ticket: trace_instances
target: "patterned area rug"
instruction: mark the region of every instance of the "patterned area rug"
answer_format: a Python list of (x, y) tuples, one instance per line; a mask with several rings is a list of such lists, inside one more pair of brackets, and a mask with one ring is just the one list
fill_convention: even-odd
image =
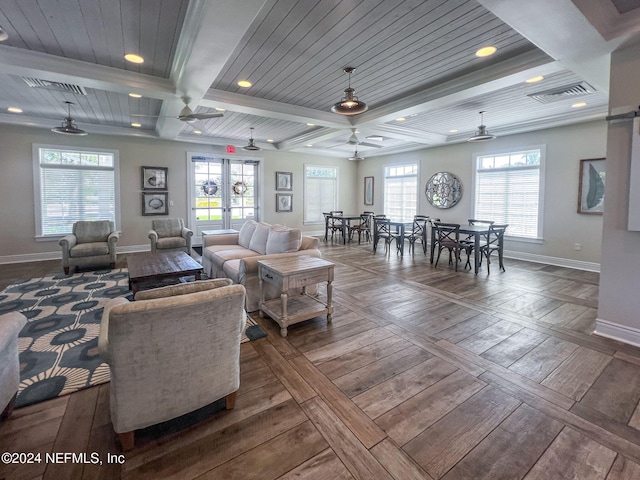
[[(69, 276), (62, 274), (14, 283), (0, 293), (0, 314), (16, 311), (23, 313), (27, 318), (28, 322), (19, 335), (19, 346), (21, 379), (16, 404), (17, 408), (74, 392), (81, 389), (110, 381), (108, 365), (102, 362), (97, 346), (102, 311), (109, 299), (129, 294), (127, 269), (110, 270), (106, 269), (76, 274)], [(242, 343), (265, 335), (253, 320), (248, 319), (246, 333), (243, 337)]]

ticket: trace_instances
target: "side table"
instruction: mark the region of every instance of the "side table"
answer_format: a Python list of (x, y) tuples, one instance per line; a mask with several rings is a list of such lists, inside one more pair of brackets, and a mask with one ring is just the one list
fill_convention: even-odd
[[(331, 322), (333, 310), (332, 301), (332, 283), (334, 276), (334, 264), (321, 258), (309, 256), (292, 256), (290, 257), (258, 261), (260, 294), (260, 318), (266, 314), (276, 321), (281, 328), (280, 332), (282, 337), (287, 337), (287, 326), (327, 313), (327, 323)], [(305, 286), (327, 282), (327, 296), (325, 304), (318, 298), (307, 294)], [(264, 287), (265, 282), (277, 286), (282, 293), (279, 299), (265, 300)], [(302, 295), (288, 296), (289, 289), (302, 287)]]

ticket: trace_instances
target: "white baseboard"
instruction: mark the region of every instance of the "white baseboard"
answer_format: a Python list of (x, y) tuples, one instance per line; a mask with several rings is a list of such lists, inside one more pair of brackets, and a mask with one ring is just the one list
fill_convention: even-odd
[(593, 334), (619, 341), (620, 342), (640, 347), (640, 330), (638, 329), (614, 323), (601, 319), (596, 319), (596, 328)]
[[(22, 263), (39, 261), (54, 260), (61, 260), (61, 251), (55, 251), (53, 252), (46, 252), (31, 254), (12, 255), (0, 256), (0, 264)], [(122, 247), (118, 247), (118, 253), (132, 253), (150, 251), (150, 245), (137, 245)]]
[(576, 269), (595, 272), (600, 272), (600, 263), (587, 262), (569, 259), (541, 255), (505, 250), (504, 255), (506, 258), (510, 258), (527, 261)]

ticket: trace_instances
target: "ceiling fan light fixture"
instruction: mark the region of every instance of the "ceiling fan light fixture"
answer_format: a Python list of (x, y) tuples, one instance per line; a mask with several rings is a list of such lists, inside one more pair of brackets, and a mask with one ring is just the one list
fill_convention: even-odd
[(357, 147), (354, 152), (354, 155), (350, 157), (348, 157), (348, 160), (353, 161), (359, 161), (364, 160), (364, 156), (363, 158), (359, 153), (358, 154)]
[(9, 37), (5, 30), (0, 26), (0, 42), (5, 41), (9, 38)]
[(72, 102), (66, 101), (68, 109), (68, 116), (64, 120), (61, 126), (55, 127), (50, 130), (55, 133), (67, 135), (84, 136), (88, 135), (87, 132), (77, 127), (74, 120), (70, 115), (70, 109), (73, 104)]
[(489, 133), (483, 121), (483, 117), (484, 111), (480, 111), (481, 119), (481, 124), (476, 131), (474, 135), (466, 140), (469, 142), (479, 142), (492, 140), (496, 138), (496, 136)]
[(248, 151), (260, 151), (261, 149), (259, 146), (255, 145), (255, 142), (253, 138), (253, 133), (254, 127), (250, 127), (251, 132), (249, 142), (247, 146), (242, 147), (243, 150)]
[(343, 115), (354, 115), (362, 113), (368, 110), (366, 103), (359, 101), (357, 96), (355, 96), (355, 90), (350, 87), (350, 83), (351, 73), (356, 69), (352, 67), (346, 67), (343, 71), (349, 75), (348, 87), (344, 90), (345, 96), (331, 107), (331, 112)]

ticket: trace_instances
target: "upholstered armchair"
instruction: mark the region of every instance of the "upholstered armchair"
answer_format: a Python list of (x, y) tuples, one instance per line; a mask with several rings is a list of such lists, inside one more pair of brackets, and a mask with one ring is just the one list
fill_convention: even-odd
[(14, 407), (20, 380), (19, 367), (18, 338), (19, 333), (26, 323), (26, 317), (20, 313), (16, 312), (13, 312), (0, 316), (0, 420), (10, 415)]
[(152, 228), (149, 232), (149, 237), (151, 244), (151, 252), (183, 251), (189, 255), (191, 254), (191, 244), (193, 233), (191, 230), (185, 227), (183, 219), (179, 218), (170, 218), (166, 219), (158, 219), (152, 221)]
[(79, 221), (74, 223), (72, 234), (64, 237), (58, 242), (62, 249), (62, 264), (65, 274), (68, 274), (71, 266), (81, 266), (104, 265), (109, 264), (111, 268), (115, 267), (117, 256), (116, 245), (119, 239), (120, 232), (116, 231), (112, 221), (102, 220), (98, 221)]
[(122, 297), (110, 300), (103, 311), (98, 346), (100, 354), (111, 370), (110, 411), (114, 430), (118, 434), (123, 450), (133, 449), (135, 431), (184, 415), (226, 397), (226, 409), (233, 409), (240, 380), (239, 360), (241, 336), (246, 323), (244, 285), (233, 285), (231, 280), (222, 278), (169, 286), (138, 292), (132, 302)]

